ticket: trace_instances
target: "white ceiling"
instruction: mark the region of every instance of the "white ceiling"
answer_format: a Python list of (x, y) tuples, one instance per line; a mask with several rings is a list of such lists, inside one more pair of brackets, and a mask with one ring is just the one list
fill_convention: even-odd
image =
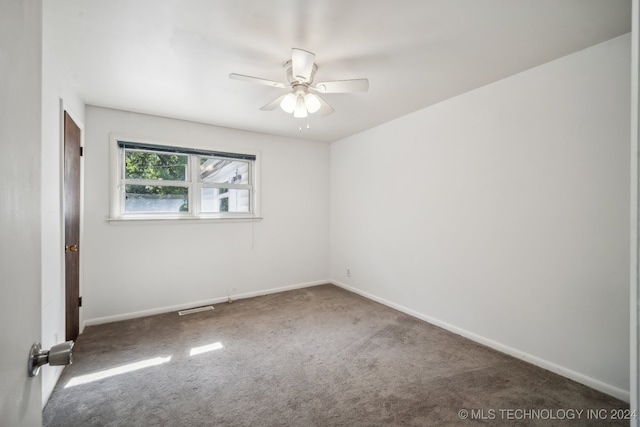
[[(631, 31), (631, 0), (234, 0), (45, 0), (43, 19), (44, 46), (57, 54), (85, 103), (261, 132), (322, 141), (334, 141), (500, 79)], [(286, 90), (228, 79), (231, 72), (285, 82), (282, 64), (289, 59), (293, 46), (316, 53), (317, 81), (367, 77), (371, 85), (368, 93), (322, 95), (337, 111), (326, 118), (310, 117), (310, 130), (297, 131), (307, 121), (296, 119), (279, 109), (267, 113), (258, 109), (283, 94)]]

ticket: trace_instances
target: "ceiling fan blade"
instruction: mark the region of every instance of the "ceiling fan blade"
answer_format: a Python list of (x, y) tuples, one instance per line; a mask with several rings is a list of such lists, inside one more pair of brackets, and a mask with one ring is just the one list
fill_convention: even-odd
[(315, 57), (313, 53), (300, 49), (292, 48), (292, 73), (294, 78), (299, 81), (308, 82), (310, 81), (314, 63)]
[(279, 88), (287, 88), (290, 86), (283, 83), (273, 81), (264, 79), (235, 73), (229, 74), (229, 78), (232, 79), (251, 82)]
[(318, 111), (318, 112), (322, 118), (331, 114), (335, 111), (330, 105), (319, 96), (316, 95), (316, 96), (320, 102), (321, 106)]
[(273, 101), (267, 104), (260, 108), (260, 110), (267, 111), (271, 111), (275, 109), (280, 105), (282, 101), (287, 95), (288, 94), (286, 94), (279, 97)]
[(362, 79), (341, 80), (333, 81), (321, 82), (315, 85), (314, 89), (321, 93), (339, 93), (362, 92), (367, 92), (369, 88), (369, 83), (368, 79), (364, 78)]

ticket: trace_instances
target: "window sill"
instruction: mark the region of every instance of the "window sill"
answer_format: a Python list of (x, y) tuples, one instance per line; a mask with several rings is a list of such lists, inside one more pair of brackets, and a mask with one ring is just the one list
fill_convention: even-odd
[(208, 223), (236, 223), (259, 222), (264, 218), (259, 216), (255, 216), (246, 217), (240, 216), (238, 217), (129, 217), (107, 218), (107, 222), (111, 225), (119, 225), (148, 224), (163, 224)]

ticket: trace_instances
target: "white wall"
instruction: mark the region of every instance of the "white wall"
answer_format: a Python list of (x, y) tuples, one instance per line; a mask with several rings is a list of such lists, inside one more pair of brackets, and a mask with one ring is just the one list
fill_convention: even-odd
[[(48, 33), (51, 29), (47, 19), (47, 4), (43, 8), (42, 91), (42, 127), (41, 180), (42, 192), (41, 196), (42, 208), (41, 226), (42, 230), (42, 301), (42, 346), (46, 349), (65, 340), (64, 240), (62, 192), (63, 188), (63, 135), (62, 108), (66, 109), (82, 130), (84, 118), (84, 104), (78, 97), (68, 76), (72, 75), (62, 65), (46, 42)], [(46, 365), (42, 369), (42, 403), (44, 407), (63, 368)]]
[(473, 91), (332, 144), (331, 155), (331, 276), (336, 282), (475, 339), (534, 362), (622, 398), (629, 399), (629, 149), (630, 35), (626, 35)]
[[(258, 294), (277, 288), (327, 281), (329, 274), (328, 240), (329, 236), (329, 146), (324, 144), (89, 106), (86, 110), (85, 161), (85, 205), (83, 261), (83, 311), (87, 324), (155, 312), (235, 295)], [(222, 146), (240, 152), (244, 150), (258, 150), (261, 154), (261, 221), (226, 223), (207, 222), (135, 223), (111, 223), (107, 221), (109, 213), (109, 146), (111, 133), (168, 143), (177, 142), (204, 149)]]

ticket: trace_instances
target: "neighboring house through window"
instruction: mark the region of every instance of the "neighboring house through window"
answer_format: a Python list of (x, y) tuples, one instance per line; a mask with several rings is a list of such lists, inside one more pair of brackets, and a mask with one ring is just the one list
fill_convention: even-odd
[(112, 167), (114, 175), (112, 193), (112, 219), (248, 218), (255, 218), (257, 214), (256, 182), (257, 174), (257, 154), (252, 154), (196, 149), (117, 139), (112, 140)]

